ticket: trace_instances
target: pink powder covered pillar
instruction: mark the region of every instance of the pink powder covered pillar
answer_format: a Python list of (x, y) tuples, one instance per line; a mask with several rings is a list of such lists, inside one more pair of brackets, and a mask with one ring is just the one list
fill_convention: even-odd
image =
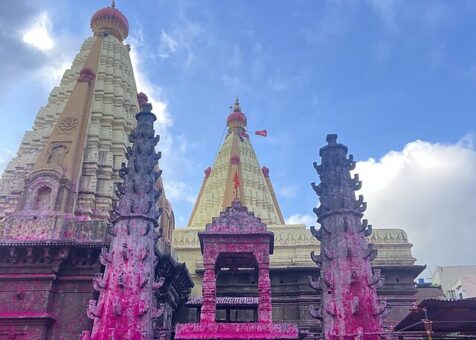
[(159, 236), (155, 230), (160, 213), (155, 206), (160, 195), (155, 185), (161, 173), (154, 171), (161, 154), (154, 151), (159, 138), (155, 137), (153, 125), (156, 118), (149, 103), (141, 103), (142, 112), (136, 114), (137, 126), (130, 136), (132, 147), (127, 149), (128, 166), (123, 165), (120, 174), (124, 180), (123, 184), (119, 184), (117, 192), (120, 200), (115, 211), (116, 216), (109, 231), (112, 237), (109, 252), (101, 254), (101, 261), (106, 267), (104, 276), (97, 274), (94, 284), (94, 289), (100, 292), (98, 301), (91, 300), (87, 309), (87, 314), (94, 322), (92, 333), (84, 332), (82, 339), (105, 340), (146, 340), (153, 339), (153, 321), (163, 313), (163, 307), (155, 304), (154, 291), (160, 288), (161, 284), (155, 282), (155, 264), (154, 245)]
[(258, 291), (259, 295), (258, 316), (258, 322), (263, 323), (272, 323), (272, 314), (271, 291), (271, 283), (269, 275), (269, 256), (268, 252), (259, 252), (255, 254), (258, 264)]
[(321, 165), (313, 164), (322, 181), (318, 186), (312, 183), (313, 188), (320, 198), (320, 206), (314, 210), (322, 227), (318, 230), (310, 228), (314, 236), (321, 241), (321, 251), (319, 255), (311, 254), (312, 259), (320, 266), (321, 274), (319, 282), (310, 281), (313, 288), (322, 288), (321, 309), (317, 310), (310, 306), (311, 315), (322, 320), (323, 329), (326, 339), (347, 340), (354, 339), (377, 340), (383, 332), (381, 316), (387, 305), (378, 301), (376, 287), (383, 283), (378, 271), (373, 274), (370, 262), (376, 257), (377, 251), (372, 244), (368, 244), (366, 238), (372, 231), (366, 220), (360, 221), (367, 206), (361, 194), (357, 200), (354, 193), (362, 187), (357, 175), (351, 177), (350, 172), (356, 166), (351, 156), (347, 157), (347, 147), (336, 142), (337, 135), (327, 135), (328, 144), (320, 149)]
[(202, 287), (202, 291), (203, 299), (201, 311), (201, 322), (206, 323), (215, 323), (216, 305), (216, 281), (215, 266), (216, 256), (212, 256), (210, 252), (206, 252), (204, 258), (204, 267), (205, 267)]

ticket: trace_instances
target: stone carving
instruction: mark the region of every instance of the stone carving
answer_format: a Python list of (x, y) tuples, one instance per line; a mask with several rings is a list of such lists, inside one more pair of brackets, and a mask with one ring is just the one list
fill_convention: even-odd
[(95, 77), (96, 75), (94, 71), (90, 68), (88, 67), (84, 67), (80, 72), (79, 79), (78, 77), (78, 82), (87, 82), (89, 85)]
[(79, 124), (79, 120), (76, 118), (72, 116), (68, 116), (70, 117), (66, 117), (60, 120), (59, 125), (60, 129), (65, 131), (69, 131), (75, 129)]
[(127, 171), (123, 170), (124, 184), (119, 189), (121, 196), (116, 209), (117, 213), (109, 229), (112, 238), (108, 253), (104, 251), (99, 258), (106, 267), (104, 277), (96, 276), (94, 282), (94, 289), (100, 292), (98, 306), (109, 306), (105, 308), (96, 307), (95, 301), (90, 301), (87, 313), (94, 321), (92, 333), (84, 336), (85, 340), (94, 339), (111, 339), (110, 330), (112, 329), (124, 339), (140, 339), (151, 340), (153, 335), (153, 319), (157, 317), (154, 294), (157, 287), (151, 278), (155, 268), (155, 255), (149, 250), (154, 248), (154, 240), (157, 236), (155, 230), (158, 225), (157, 219), (159, 214), (156, 204), (160, 194), (154, 186), (157, 176), (154, 169), (160, 156), (154, 151), (159, 138), (154, 137), (154, 130), (153, 125), (156, 118), (151, 111), (151, 105), (143, 103), (141, 112), (136, 115), (138, 123), (136, 129), (131, 133), (130, 138), (133, 142), (133, 146), (128, 149), (129, 162)]
[[(377, 296), (376, 287), (380, 285), (382, 281), (379, 270), (371, 277), (371, 262), (377, 257), (377, 250), (372, 243), (368, 243), (366, 238), (372, 234), (372, 228), (365, 219), (361, 222), (362, 215), (367, 206), (362, 195), (355, 199), (355, 191), (360, 189), (362, 184), (357, 174), (352, 178), (349, 173), (355, 166), (352, 156), (347, 157), (347, 147), (336, 142), (337, 135), (327, 135), (328, 144), (320, 149), (321, 165), (313, 164), (322, 182), (317, 187), (313, 182), (312, 187), (320, 199), (320, 207), (314, 210), (322, 227), (326, 231), (311, 229), (312, 234), (321, 241), (321, 252), (318, 256), (311, 251), (311, 259), (321, 267), (321, 280), (327, 288), (322, 290), (321, 299), (325, 313), (317, 313), (312, 305), (309, 310), (312, 316), (316, 318), (322, 318), (323, 331), (326, 339), (334, 340), (354, 337), (355, 334), (361, 334), (360, 338), (371, 340), (377, 340), (383, 332), (381, 315), (386, 307), (386, 303), (379, 303)], [(310, 283), (314, 289), (319, 288), (311, 278)], [(404, 241), (401, 235), (398, 240), (392, 237), (392, 241)]]
[[(277, 246), (281, 245), (286, 246), (293, 246), (306, 245), (319, 246), (320, 242), (312, 233), (310, 229), (303, 229), (293, 226), (282, 228), (281, 226), (278, 228), (269, 228), (275, 235), (275, 243)], [(373, 243), (378, 247), (378, 244), (408, 244), (408, 239), (406, 234), (403, 230), (397, 229), (372, 229), (370, 225), (369, 225), (364, 233), (364, 235), (371, 230), (373, 231), (369, 237), (369, 241)], [(173, 238), (173, 244), (175, 248), (199, 248), (198, 231), (193, 229), (178, 229), (174, 231)], [(320, 229), (314, 231), (318, 234)]]

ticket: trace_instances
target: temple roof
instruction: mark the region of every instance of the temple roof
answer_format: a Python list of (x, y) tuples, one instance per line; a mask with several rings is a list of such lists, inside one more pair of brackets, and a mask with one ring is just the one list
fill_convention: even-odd
[(212, 167), (205, 171), (205, 177), (189, 222), (188, 227), (198, 228), (202, 229), (224, 210), (231, 205), (232, 201), (236, 198), (266, 224), (284, 224), (284, 220), (269, 177), (269, 169), (265, 167), (261, 168), (247, 133), (247, 119), (241, 108), (237, 97), (232, 111), (227, 119), (228, 132)]
[(99, 10), (92, 16), (91, 21), (91, 27), (94, 33), (106, 33), (111, 34), (116, 37), (122, 42), (128, 35), (129, 31), (129, 24), (127, 19), (121, 11), (117, 9), (115, 5), (115, 1), (113, 1), (110, 7), (103, 8)]

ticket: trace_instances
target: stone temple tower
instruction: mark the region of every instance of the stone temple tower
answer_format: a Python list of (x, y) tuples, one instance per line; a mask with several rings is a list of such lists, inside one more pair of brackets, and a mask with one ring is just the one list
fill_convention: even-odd
[[(70, 69), (66, 70), (59, 86), (54, 88), (45, 107), (41, 108), (34, 122), (33, 129), (25, 134), (16, 157), (10, 162), (0, 180), (0, 225), (4, 224), (3, 236), (8, 238), (12, 226), (16, 226), (14, 231), (17, 235), (19, 224), (33, 233), (30, 224), (31, 220), (46, 219), (57, 229), (66, 221), (73, 219), (88, 220), (107, 220), (114, 200), (114, 183), (120, 182), (119, 170), (129, 144), (128, 136), (135, 124), (134, 114), (140, 111), (132, 66), (129, 53), (131, 47), (123, 42), (129, 31), (128, 19), (115, 6), (114, 1), (111, 6), (97, 11), (91, 19), (91, 27), (94, 34), (84, 42)], [(161, 200), (166, 211), (164, 218), (171, 227), (163, 231), (170, 238), (169, 229), (173, 229), (173, 214), (164, 194)], [(58, 236), (46, 234), (40, 237), (46, 238)], [(32, 234), (32, 239), (39, 234)]]
[(130, 47), (123, 43), (129, 32), (129, 26), (126, 17), (113, 6), (98, 11), (91, 19), (91, 25), (94, 35), (85, 40), (70, 69), (66, 70), (59, 86), (53, 89), (46, 104), (38, 113), (32, 129), (25, 134), (16, 157), (9, 163), (0, 181), (0, 219), (13, 213), (15, 209), (60, 211), (78, 216), (85, 220), (107, 218), (112, 205), (113, 195), (113, 183), (120, 181), (118, 170), (124, 159), (125, 150), (129, 144), (127, 137), (134, 125), (134, 114), (140, 111), (137, 99), (137, 91), (129, 53)]
[[(92, 323), (86, 312), (87, 302), (98, 298), (102, 266), (111, 243), (110, 214), (124, 188), (120, 184), (115, 191), (115, 184), (122, 182), (124, 166), (133, 149), (131, 133), (136, 127), (135, 115), (147, 106), (147, 95), (137, 92), (129, 51), (130, 47), (123, 42), (129, 31), (128, 20), (111, 2), (111, 6), (99, 10), (91, 18), (92, 36), (85, 40), (70, 69), (66, 70), (59, 86), (51, 92), (47, 105), (38, 112), (32, 130), (25, 134), (16, 157), (10, 162), (0, 180), (0, 338), (25, 339), (78, 339), (82, 331), (91, 329)], [(156, 217), (153, 226), (159, 225), (164, 239), (161, 244), (167, 251), (174, 223), (172, 208), (165, 197), (161, 179), (155, 178), (155, 192), (162, 193), (150, 211), (163, 211), (160, 220)], [(168, 280), (163, 287), (174, 285), (175, 296), (187, 290)], [(156, 263), (150, 257), (148, 268), (153, 283), (152, 265)], [(170, 267), (176, 272), (177, 263), (172, 258)], [(149, 251), (153, 253), (153, 239), (149, 239)], [(161, 297), (168, 297), (164, 287)], [(162, 321), (170, 328), (170, 322)]]

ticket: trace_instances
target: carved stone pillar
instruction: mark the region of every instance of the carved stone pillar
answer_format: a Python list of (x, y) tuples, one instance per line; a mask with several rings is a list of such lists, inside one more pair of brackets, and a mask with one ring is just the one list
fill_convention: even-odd
[(272, 315), (271, 292), (271, 283), (269, 275), (269, 256), (267, 252), (264, 252), (256, 255), (258, 263), (258, 291), (259, 295), (258, 316), (258, 322), (263, 323), (272, 323)]
[(201, 311), (201, 316), (200, 323), (215, 323), (216, 305), (216, 284), (215, 265), (215, 261), (211, 261), (204, 264), (205, 269), (204, 273), (202, 293), (203, 297), (203, 301)]

